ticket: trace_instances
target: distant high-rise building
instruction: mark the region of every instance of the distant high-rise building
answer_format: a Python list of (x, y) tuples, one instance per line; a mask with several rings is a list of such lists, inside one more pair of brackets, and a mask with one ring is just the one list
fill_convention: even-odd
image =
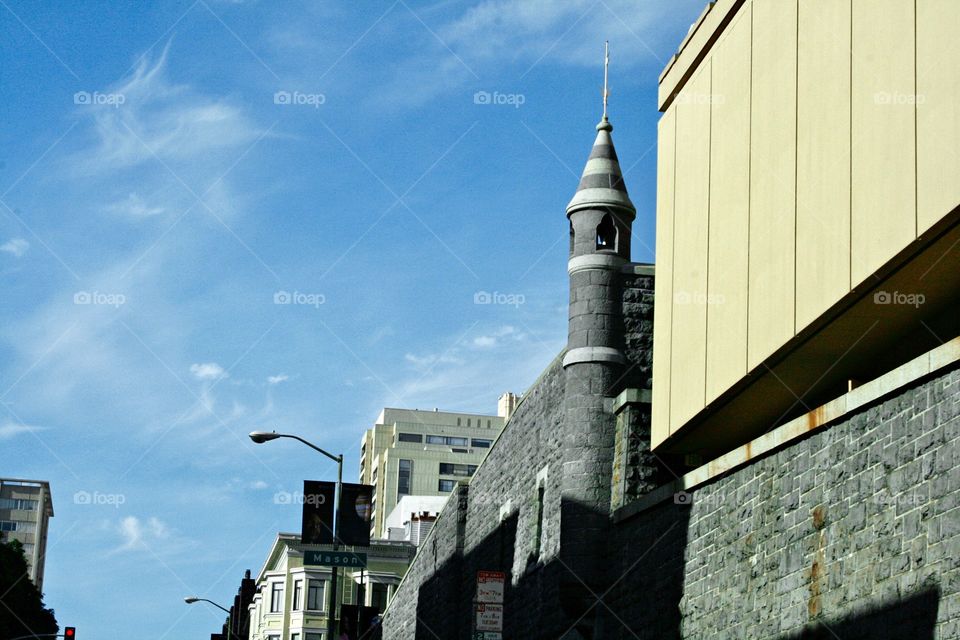
[(5, 540), (18, 540), (23, 546), (32, 581), (42, 593), (42, 588), (48, 525), (48, 519), (54, 515), (49, 483), (45, 481), (0, 478), (0, 535)]
[(480, 414), (384, 408), (374, 426), (367, 430), (362, 440), (360, 462), (360, 482), (374, 486), (371, 534), (375, 539), (387, 537), (386, 519), (402, 497), (411, 495), (422, 496), (444, 496), (450, 493), (458, 480), (471, 477), (502, 430), (505, 421), (504, 417)]

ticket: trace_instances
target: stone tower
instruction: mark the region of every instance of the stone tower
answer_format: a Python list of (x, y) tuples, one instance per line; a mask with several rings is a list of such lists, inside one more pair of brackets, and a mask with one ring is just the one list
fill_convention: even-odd
[(596, 128), (598, 133), (577, 190), (566, 211), (570, 224), (570, 250), (568, 268), (570, 291), (568, 345), (563, 361), (565, 372), (564, 445), (561, 508), (561, 558), (568, 572), (561, 579), (561, 603), (572, 622), (580, 618), (569, 638), (596, 638), (602, 635), (596, 615), (601, 605), (584, 615), (596, 601), (590, 592), (603, 593), (605, 560), (604, 533), (609, 527), (612, 464), (615, 439), (615, 420), (610, 408), (610, 397), (618, 393), (625, 368), (621, 283), (622, 268), (630, 259), (631, 230), (636, 211), (626, 191), (611, 135), (613, 128), (605, 114)]

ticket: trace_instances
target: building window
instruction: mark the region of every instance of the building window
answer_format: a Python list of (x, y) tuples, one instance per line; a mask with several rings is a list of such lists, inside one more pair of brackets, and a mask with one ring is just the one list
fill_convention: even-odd
[(270, 613), (278, 613), (282, 611), (283, 605), (283, 587), (282, 583), (276, 582), (271, 585), (271, 598)]
[(477, 468), (477, 465), (471, 465), (447, 463), (439, 463), (439, 473), (442, 475), (451, 475), (468, 477), (473, 475)]
[(616, 227), (610, 214), (605, 214), (597, 228), (596, 237), (596, 250), (612, 250), (616, 251), (617, 233)]
[(280, 635), (268, 635), (267, 638), (267, 640), (280, 640)]
[(292, 610), (296, 611), (301, 610), (302, 602), (302, 598), (303, 580), (296, 580), (294, 583), (293, 597), (292, 604)]
[(321, 633), (305, 632), (305, 640), (323, 640), (323, 636)]
[(477, 448), (490, 448), (492, 444), (492, 440), (486, 439), (477, 439), (475, 438), (471, 440), (471, 446)]
[(17, 522), (9, 521), (0, 521), (0, 531), (10, 532), (14, 532), (18, 530), (17, 526), (18, 524)]
[(487, 428), (491, 428), (491, 420), (487, 420)]
[(438, 485), (438, 491), (445, 492), (449, 492), (453, 490), (457, 481), (445, 479), (440, 479)]
[(22, 510), (29, 511), (37, 510), (38, 500), (7, 498), (0, 498), (0, 509)]
[(432, 444), (452, 446), (467, 446), (469, 439), (465, 437), (442, 436), (434, 435), (427, 435), (427, 444)]
[(470, 427), (471, 425), (471, 420), (469, 417), (467, 420), (467, 426)]
[(321, 580), (310, 579), (308, 583), (308, 588), (307, 609), (311, 611), (323, 611), (324, 593), (324, 582)]
[(458, 417), (457, 420), (457, 425), (458, 427), (461, 426), (461, 418)]
[(542, 483), (537, 490), (537, 499), (535, 509), (536, 525), (532, 553), (534, 559), (539, 559), (541, 552), (543, 531), (544, 513), (544, 503), (545, 489)]
[(463, 449), (453, 448), (450, 450), (454, 453), (468, 453), (470, 452), (466, 449)]
[(292, 640), (300, 640), (301, 638), (301, 634), (299, 633), (291, 633), (290, 638)]
[(413, 464), (412, 460), (399, 459), (398, 478), (398, 497), (406, 495), (410, 495), (411, 491)]
[(422, 434), (398, 433), (397, 437), (399, 442), (423, 443), (423, 438)]

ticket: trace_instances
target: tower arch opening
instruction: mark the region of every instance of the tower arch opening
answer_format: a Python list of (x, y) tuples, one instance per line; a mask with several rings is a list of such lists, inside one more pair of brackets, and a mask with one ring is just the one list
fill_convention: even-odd
[(617, 228), (612, 217), (609, 213), (604, 215), (597, 227), (596, 232), (596, 250), (601, 251), (617, 251)]

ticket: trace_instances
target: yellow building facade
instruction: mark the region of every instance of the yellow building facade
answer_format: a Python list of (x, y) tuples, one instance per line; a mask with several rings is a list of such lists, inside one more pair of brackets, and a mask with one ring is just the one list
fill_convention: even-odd
[(957, 300), (957, 208), (960, 203), (960, 78), (955, 66), (960, 57), (960, 3), (953, 0), (718, 0), (705, 10), (661, 76), (657, 202), (657, 258), (653, 406), (653, 447), (665, 452), (717, 454), (887, 371), (928, 347), (917, 322), (951, 326), (944, 318)]

